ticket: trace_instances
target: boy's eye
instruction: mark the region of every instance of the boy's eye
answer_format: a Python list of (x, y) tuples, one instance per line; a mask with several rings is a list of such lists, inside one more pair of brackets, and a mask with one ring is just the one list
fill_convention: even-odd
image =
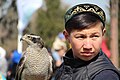
[(86, 36), (82, 35), (78, 36), (76, 36), (76, 38), (80, 38), (81, 39), (86, 38)]
[(91, 38), (98, 38), (100, 36), (98, 35), (92, 35)]

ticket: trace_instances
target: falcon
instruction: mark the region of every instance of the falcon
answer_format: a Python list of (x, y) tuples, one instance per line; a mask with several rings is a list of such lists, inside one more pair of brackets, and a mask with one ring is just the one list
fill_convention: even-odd
[(52, 58), (48, 52), (49, 51), (45, 48), (44, 43), (41, 37), (33, 34), (26, 34), (20, 39), (22, 40), (26, 42), (27, 42), (28, 46), (24, 52), (22, 57), (17, 67), (16, 75), (15, 80), (49, 80), (53, 72), (52, 65)]

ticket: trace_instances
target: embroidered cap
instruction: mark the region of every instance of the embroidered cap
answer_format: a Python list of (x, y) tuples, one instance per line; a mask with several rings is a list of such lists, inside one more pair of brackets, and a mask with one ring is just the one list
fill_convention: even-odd
[(65, 21), (65, 24), (73, 17), (78, 14), (87, 13), (92, 13), (96, 15), (96, 17), (97, 15), (99, 19), (100, 19), (104, 26), (105, 26), (105, 24), (106, 18), (105, 13), (99, 6), (92, 4), (80, 4), (78, 5), (77, 5), (69, 9), (66, 13), (64, 17)]

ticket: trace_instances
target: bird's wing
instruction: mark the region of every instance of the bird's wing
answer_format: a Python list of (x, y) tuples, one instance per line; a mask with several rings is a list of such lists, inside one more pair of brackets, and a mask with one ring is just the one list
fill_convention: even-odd
[(48, 71), (49, 75), (48, 73), (48, 79), (50, 79), (53, 74), (53, 60), (52, 56), (49, 55), (49, 58), (50, 62)]
[(24, 68), (24, 65), (26, 60), (26, 56), (24, 54), (23, 56), (20, 60), (18, 65), (17, 66), (16, 73), (15, 80), (21, 80), (21, 75)]

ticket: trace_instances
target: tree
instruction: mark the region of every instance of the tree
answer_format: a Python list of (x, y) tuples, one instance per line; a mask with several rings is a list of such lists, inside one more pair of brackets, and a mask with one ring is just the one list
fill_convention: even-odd
[[(31, 19), (29, 24), (26, 29), (25, 29), (23, 34), (30, 33), (36, 34), (41, 36), (44, 40), (46, 45), (50, 47), (51, 47), (52, 43), (56, 36), (60, 31), (63, 31), (64, 27), (64, 14), (67, 7), (65, 5), (64, 9), (60, 7), (62, 6), (61, 5), (60, 0), (42, 0), (46, 2), (46, 9), (43, 8), (45, 7), (39, 9), (33, 14), (32, 19)], [(12, 2), (9, 8), (8, 7), (8, 11), (6, 15), (1, 18), (0, 16), (0, 37), (1, 41), (5, 42), (4, 44), (0, 43), (0, 45), (6, 49), (9, 54), (10, 52), (10, 51), (17, 48), (17, 33), (18, 35), (17, 28), (18, 17), (16, 5), (16, 0), (11, 0)], [(1, 8), (1, 5), (5, 4), (1, 1), (8, 1), (6, 0), (1, 0), (0, 4), (0, 8)], [(25, 49), (26, 45), (23, 45), (23, 50)], [(3, 31), (7, 33), (3, 34), (3, 32), (2, 27), (5, 31)]]
[[(118, 15), (118, 32), (120, 31), (120, 15)], [(118, 43), (118, 49), (120, 49), (120, 33), (118, 33), (118, 37), (119, 38)], [(118, 9), (119, 7), (118, 11), (118, 14), (120, 14), (120, 0), (118, 3)], [(119, 64), (120, 62), (120, 55), (119, 56)], [(120, 54), (120, 52), (118, 53)], [(120, 67), (120, 64), (119, 65)]]
[(37, 29), (35, 30), (37, 30), (37, 34), (38, 34), (45, 40), (46, 44), (47, 45), (51, 47), (53, 41), (55, 37), (59, 32), (63, 31), (64, 27), (64, 22), (63, 24), (64, 20), (63, 18), (64, 18), (65, 9), (62, 9), (60, 6), (60, 0), (51, 0), (53, 1), (49, 0), (46, 0), (46, 6), (47, 10), (39, 10), (38, 13), (38, 18), (36, 19), (37, 21), (36, 20), (37, 25)]
[(118, 44), (118, 1), (120, 0), (112, 0), (110, 1), (111, 11), (110, 9), (111, 15), (111, 24), (110, 22), (111, 26), (111, 49), (112, 57), (111, 58), (113, 63), (117, 68), (119, 66), (118, 57), (119, 57)]
[(1, 46), (6, 49), (7, 52), (9, 53), (11, 50), (16, 49), (17, 43), (16, 36), (17, 38), (17, 29), (16, 25), (17, 27), (17, 22), (18, 18), (16, 6), (16, 0), (0, 0), (0, 46)]
[(0, 40), (1, 44), (5, 42), (5, 39), (11, 38), (11, 36), (17, 31), (14, 31), (15, 26), (16, 28), (17, 22), (17, 18), (18, 20), (17, 15), (17, 11), (15, 5), (15, 1), (11, 0), (1, 0), (0, 3)]

